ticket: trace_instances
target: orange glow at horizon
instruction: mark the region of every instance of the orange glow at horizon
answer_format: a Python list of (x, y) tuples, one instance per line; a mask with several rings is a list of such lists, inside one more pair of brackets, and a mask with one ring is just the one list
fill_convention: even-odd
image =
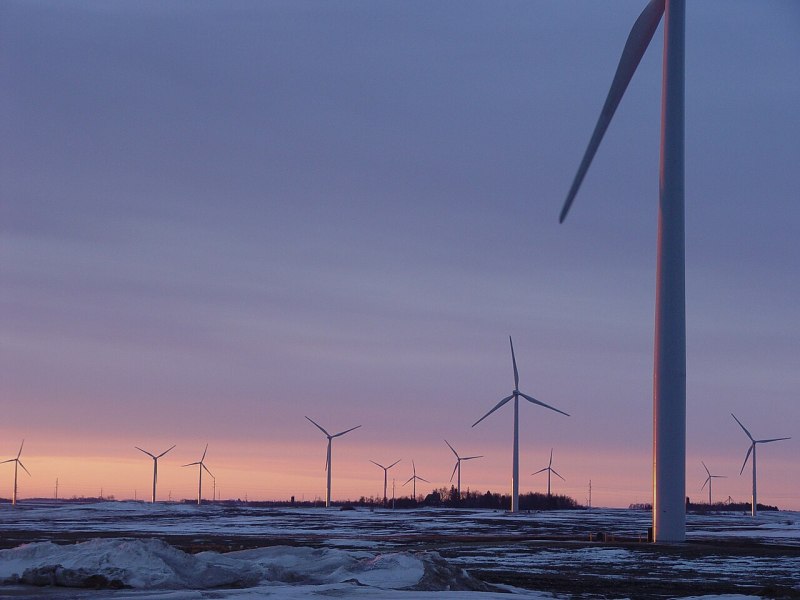
[[(248, 443), (245, 450), (231, 442), (210, 443), (205, 463), (216, 478), (217, 499), (287, 500), (293, 495), (299, 502), (325, 498), (325, 439), (310, 438), (293, 444)], [(102, 456), (97, 447), (87, 447), (87, 455), (72, 451), (69, 455), (37, 454), (35, 443), (27, 443), (22, 459), (32, 476), (19, 472), (19, 499), (38, 497), (53, 498), (57, 479), (60, 499), (104, 496), (122, 500), (129, 499), (150, 500), (152, 481), (152, 460), (130, 446)], [(650, 456), (555, 450), (553, 466), (567, 481), (552, 477), (552, 492), (573, 497), (579, 504), (587, 504), (589, 478), (592, 482), (592, 506), (621, 507), (651, 501)], [(396, 497), (411, 495), (411, 484), (402, 485), (411, 475), (411, 453), (405, 452), (390, 453), (354, 439), (347, 442), (334, 441), (332, 496), (335, 501), (382, 496), (383, 471), (368, 461), (403, 460), (389, 472), (387, 495), (391, 498), (394, 479)], [(157, 500), (193, 500), (197, 497), (198, 467), (181, 465), (199, 460), (204, 445), (185, 442), (159, 460)], [(499, 443), (486, 450), (487, 457), (462, 464), (462, 490), (510, 493), (510, 449)], [(773, 457), (759, 464), (759, 501), (788, 510), (800, 510), (800, 502), (788, 479), (779, 475), (792, 467), (786, 458)], [(413, 451), (418, 474), (432, 483), (417, 482), (417, 495), (424, 495), (437, 488), (449, 487), (454, 462), (446, 447), (436, 444), (414, 446)], [(735, 501), (750, 501), (750, 479), (747, 471), (739, 478), (737, 459), (725, 463), (716, 459), (717, 471), (729, 473), (729, 478), (714, 481), (714, 501), (723, 501), (731, 495)], [(530, 474), (546, 465), (548, 456), (542, 451), (524, 450), (521, 459), (521, 493), (546, 491), (546, 473)], [(694, 502), (705, 502), (707, 491), (699, 492), (705, 475), (693, 468), (691, 461), (687, 467), (687, 493)], [(0, 497), (10, 498), (14, 466), (0, 464)], [(210, 501), (214, 488), (211, 477), (203, 476), (203, 498)], [(144, 449), (160, 452), (171, 446), (141, 444)]]

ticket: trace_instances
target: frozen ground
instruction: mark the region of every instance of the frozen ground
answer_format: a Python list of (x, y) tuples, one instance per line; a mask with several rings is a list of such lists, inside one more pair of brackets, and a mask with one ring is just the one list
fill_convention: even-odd
[[(275, 508), (113, 502), (97, 504), (25, 504), (0, 508), (0, 597), (167, 599), (214, 598), (227, 599), (341, 597), (415, 600), (419, 598), (508, 598), (510, 593), (528, 598), (559, 597), (659, 598), (692, 597), (740, 598), (746, 596), (800, 598), (800, 513), (764, 513), (755, 519), (741, 514), (689, 515), (687, 545), (657, 546), (643, 542), (650, 519), (649, 513), (624, 510), (558, 511), (515, 515), (487, 510), (424, 509), (407, 511)], [(100, 590), (77, 589), (87, 585), (104, 588)]]

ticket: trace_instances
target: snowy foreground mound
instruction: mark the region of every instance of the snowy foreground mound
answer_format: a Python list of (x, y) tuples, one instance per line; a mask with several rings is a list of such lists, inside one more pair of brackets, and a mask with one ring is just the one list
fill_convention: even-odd
[(285, 546), (262, 548), (224, 554), (206, 551), (192, 556), (157, 539), (143, 540), (113, 538), (92, 540), (72, 545), (59, 545), (48, 542), (27, 544), (13, 549), (0, 551), (0, 584), (54, 585), (68, 587), (167, 589), (243, 588), (266, 584), (315, 585), (344, 583), (386, 590), (489, 590), (488, 586), (468, 575), (463, 569), (450, 565), (436, 553), (375, 553)]

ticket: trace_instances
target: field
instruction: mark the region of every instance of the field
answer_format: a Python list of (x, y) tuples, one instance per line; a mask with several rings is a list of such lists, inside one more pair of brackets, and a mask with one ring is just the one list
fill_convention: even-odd
[(538, 512), (513, 515), (501, 511), (436, 509), (398, 510), (353, 510), (169, 504), (152, 505), (132, 502), (109, 502), (94, 504), (23, 504), (14, 509), (5, 504), (0, 510), (0, 597), (168, 599), (183, 600), (206, 598), (234, 599), (324, 597), (393, 598), (501, 598), (511, 593), (527, 597), (685, 598), (699, 596), (800, 598), (800, 514), (792, 512), (763, 513), (754, 519), (742, 514), (688, 515), (688, 543), (677, 545), (655, 545), (644, 542), (650, 519), (648, 512), (613, 509)]

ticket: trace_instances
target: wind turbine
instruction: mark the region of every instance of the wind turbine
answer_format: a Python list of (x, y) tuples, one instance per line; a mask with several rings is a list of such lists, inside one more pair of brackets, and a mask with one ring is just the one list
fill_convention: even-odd
[(451, 444), (445, 439), (444, 441), (454, 454), (457, 460), (452, 474), (451, 475), (450, 481), (451, 483), (457, 471), (458, 474), (457, 481), (458, 500), (461, 501), (461, 462), (463, 461), (475, 459), (484, 457), (482, 455), (478, 456), (460, 457)]
[(548, 467), (539, 470), (531, 475), (535, 475), (545, 471), (549, 472), (548, 473), (547, 486), (547, 493), (548, 499), (551, 495), (551, 473), (556, 475), (564, 481), (567, 481), (552, 468), (553, 449), (551, 449), (550, 457)]
[(514, 401), (514, 423), (513, 446), (512, 485), (511, 512), (517, 512), (519, 509), (519, 396), (534, 404), (544, 407), (564, 415), (569, 416), (567, 413), (539, 401), (534, 398), (519, 391), (519, 377), (514, 353), (513, 342), (510, 336), (509, 337), (511, 348), (515, 387), (511, 395), (503, 399), (487, 413), (471, 426), (474, 427), (488, 416), (508, 402), (513, 399)]
[(214, 479), (213, 475), (208, 469), (203, 462), (208, 448), (208, 444), (207, 443), (200, 461), (195, 462), (186, 464), (181, 466), (185, 467), (197, 465), (199, 466), (199, 474), (198, 495), (197, 504), (201, 506), (202, 492), (202, 475), (204, 470)]
[(23, 439), (19, 450), (16, 458), (10, 459), (0, 462), (0, 464), (11, 462), (15, 462), (14, 478), (14, 482), (12, 500), (12, 506), (15, 506), (17, 503), (17, 493), (18, 487), (17, 483), (18, 479), (18, 467), (22, 467), (23, 470), (30, 476), (31, 476), (30, 472), (26, 468), (20, 459), (21, 454), (24, 444), (24, 439)]
[(790, 437), (785, 437), (760, 440), (755, 440), (748, 430), (744, 426), (732, 412), (732, 416), (744, 431), (751, 441), (751, 444), (748, 450), (742, 467), (740, 471), (740, 475), (742, 474), (747, 462), (752, 452), (752, 501), (751, 516), (757, 516), (757, 480), (756, 476), (757, 472), (756, 457), (756, 445), (760, 443), (766, 443), (791, 439)]
[(415, 464), (412, 459), (412, 467), (413, 473), (412, 477), (407, 480), (403, 485), (404, 486), (410, 482), (413, 482), (412, 486), (413, 488), (413, 499), (415, 502), (417, 497), (416, 494), (416, 481), (419, 480), (427, 483), (431, 483), (429, 481), (421, 477), (416, 475)]
[(362, 426), (360, 425), (332, 435), (328, 433), (325, 429), (308, 417), (304, 417), (313, 424), (325, 434), (328, 440), (326, 463), (325, 468), (327, 472), (326, 507), (330, 507), (331, 497), (331, 459), (332, 439), (341, 436)]
[(709, 501), (708, 503), (710, 507), (712, 504), (712, 478), (726, 478), (726, 476), (712, 475), (707, 467), (703, 461), (701, 461), (705, 470), (706, 470), (708, 476), (701, 488), (701, 492), (708, 484), (709, 492)]
[(369, 461), (384, 470), (384, 476), (383, 499), (383, 505), (386, 506), (387, 502), (387, 490), (388, 470), (400, 462), (403, 459), (399, 459), (387, 467), (380, 464), (371, 460)]
[(564, 221), (612, 117), (663, 15), (665, 19), (662, 90), (661, 154), (660, 159), (654, 362), (654, 380), (653, 535), (655, 542), (681, 542), (685, 540), (686, 356), (685, 325), (684, 160), (684, 86), (685, 0), (650, 0), (634, 24), (627, 40), (602, 111), (560, 214), (560, 222)]
[(157, 456), (147, 451), (135, 446), (136, 449), (146, 454), (152, 458), (154, 462), (153, 476), (152, 499), (152, 503), (156, 502), (157, 469), (158, 459), (162, 457), (176, 447), (176, 444), (171, 447)]

